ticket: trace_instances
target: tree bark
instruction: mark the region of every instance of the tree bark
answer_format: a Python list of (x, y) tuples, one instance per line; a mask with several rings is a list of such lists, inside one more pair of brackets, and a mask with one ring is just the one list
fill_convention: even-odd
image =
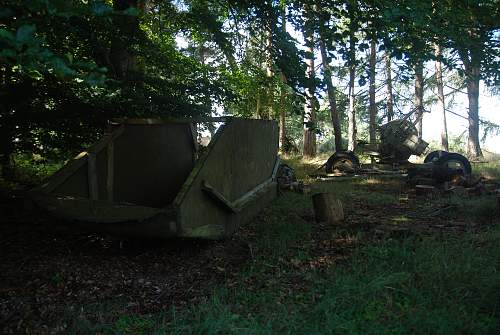
[(261, 99), (260, 92), (257, 92), (256, 103), (255, 118), (261, 118), (261, 111), (260, 113), (261, 107)]
[(312, 25), (311, 14), (312, 14), (310, 9), (306, 7), (306, 17), (308, 17), (305, 23), (304, 31), (305, 37), (307, 57), (306, 59), (307, 69), (306, 75), (308, 82), (306, 90), (306, 101), (304, 107), (303, 155), (306, 157), (314, 157), (316, 154), (316, 135), (315, 130), (316, 116), (314, 96), (315, 90), (315, 85), (314, 80), (315, 76), (314, 61), (314, 37), (313, 35), (314, 31)]
[(445, 103), (444, 88), (442, 74), (442, 65), (440, 59), (442, 54), (441, 47), (437, 42), (435, 48), (435, 54), (437, 58), (435, 64), (436, 76), (437, 88), (438, 106), (438, 110), (441, 115), (442, 119), (441, 142), (441, 146), (443, 151), (449, 151), (446, 114)]
[(318, 222), (325, 222), (334, 225), (342, 223), (344, 220), (344, 212), (342, 202), (338, 199), (336, 195), (332, 193), (316, 193), (312, 197), (315, 219)]
[[(136, 37), (139, 30), (139, 21), (136, 16), (122, 15), (117, 15), (114, 20), (118, 32), (114, 34), (112, 39), (109, 57), (112, 65), (114, 74), (116, 78), (121, 80), (128, 79), (132, 71), (136, 69), (136, 61), (135, 57), (131, 52), (129, 48), (130, 42)], [(121, 11), (138, 7), (138, 0), (113, 0), (113, 6), (114, 10)]]
[(475, 159), (483, 157), (479, 139), (479, 115), (478, 111), (479, 107), (479, 93), (480, 71), (480, 50), (459, 50), (459, 54), (464, 66), (466, 75), (468, 100), (469, 104), (468, 117), (468, 121), (469, 125), (468, 130), (468, 153), (469, 157)]
[(390, 53), (386, 51), (385, 54), (386, 73), (387, 93), (387, 117), (388, 121), (390, 121), (394, 118), (393, 99), (392, 75), (391, 64), (391, 58)]
[(467, 80), (467, 90), (469, 105), (468, 121), (469, 125), (468, 134), (468, 153), (471, 158), (479, 158), (483, 156), (482, 151), (480, 147), (479, 136), (479, 116), (478, 112), (479, 106), (479, 94), (480, 70), (479, 66), (473, 66), (470, 67)]
[[(280, 103), (279, 126), (279, 148), (282, 153), (287, 153), (286, 142), (286, 91), (285, 87), (287, 80), (285, 75), (282, 70), (280, 73), (280, 77), (282, 84), (280, 92)], [(286, 7), (282, 6), (281, 10), (282, 22), (282, 29), (283, 33), (286, 33)]]
[(332, 82), (332, 74), (330, 64), (330, 59), (328, 56), (325, 43), (323, 38), (320, 33), (319, 44), (322, 58), (323, 72), (324, 79), (326, 83), (327, 87), (327, 91), (329, 104), (330, 108), (330, 115), (334, 133), (335, 150), (342, 150), (342, 138), (340, 122), (336, 102), (336, 88)]
[(377, 112), (375, 97), (375, 86), (376, 64), (376, 42), (372, 39), (370, 42), (370, 48), (369, 71), (370, 76), (369, 81), (369, 128), (370, 144), (376, 144), (376, 130), (377, 124), (376, 120)]
[(272, 50), (273, 46), (273, 36), (272, 32), (273, 20), (270, 18), (267, 23), (266, 32), (266, 74), (269, 80), (266, 97), (266, 118), (269, 119), (273, 117), (274, 93), (274, 87), (272, 79), (274, 75), (273, 62)]
[(349, 100), (348, 123), (348, 150), (353, 151), (356, 149), (357, 128), (356, 123), (355, 100), (355, 72), (356, 68), (355, 61), (356, 54), (355, 53), (354, 29), (352, 23), (350, 29), (349, 54), (348, 60), (349, 64)]
[(423, 82), (423, 62), (419, 59), (415, 65), (415, 104), (416, 114), (415, 112), (417, 123), (416, 121), (416, 126), (418, 134), (418, 138), (422, 140), (422, 121), (424, 108), (423, 105), (423, 96), (424, 92), (423, 87), (424, 83)]
[(286, 142), (286, 91), (283, 86), (287, 83), (285, 75), (281, 72), (280, 77), (283, 84), (280, 93), (280, 103), (279, 126), (279, 148), (282, 153), (287, 153)]

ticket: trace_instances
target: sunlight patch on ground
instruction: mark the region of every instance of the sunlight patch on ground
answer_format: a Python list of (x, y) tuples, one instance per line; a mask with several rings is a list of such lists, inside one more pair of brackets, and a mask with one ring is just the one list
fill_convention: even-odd
[(369, 178), (361, 181), (360, 180), (360, 184), (363, 185), (378, 185), (383, 183), (381, 179)]
[(411, 220), (408, 217), (404, 216), (397, 216), (390, 219), (394, 222), (392, 223), (395, 224), (408, 222)]

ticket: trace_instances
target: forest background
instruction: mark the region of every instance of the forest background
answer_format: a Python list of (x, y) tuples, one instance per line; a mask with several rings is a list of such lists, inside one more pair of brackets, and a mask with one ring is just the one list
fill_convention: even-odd
[[(499, 120), (500, 6), (497, 0), (462, 1), (373, 0), (236, 1), (190, 0), (159, 1), (119, 0), (110, 1), (5, 0), (0, 8), (0, 163), (4, 180), (16, 179), (16, 169), (26, 161), (42, 170), (54, 162), (61, 162), (93, 142), (103, 134), (107, 120), (120, 117), (200, 117), (214, 115), (231, 115), (255, 118), (276, 119), (280, 125), (280, 147), (282, 152), (292, 152), (313, 158), (318, 152), (332, 152), (337, 149), (355, 149), (359, 140), (376, 142), (376, 126), (412, 111), (417, 119), (418, 134), (426, 139), (439, 137), (432, 147), (463, 152), (475, 161), (483, 157), (482, 142), (498, 148)], [(456, 129), (448, 135), (447, 124)]]

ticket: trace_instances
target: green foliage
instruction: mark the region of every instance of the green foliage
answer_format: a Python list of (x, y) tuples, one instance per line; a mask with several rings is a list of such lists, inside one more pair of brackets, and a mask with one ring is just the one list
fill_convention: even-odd
[[(378, 244), (371, 244), (361, 248), (352, 255), (350, 265), (333, 267), (324, 272), (307, 271), (301, 272), (271, 259), (261, 265), (254, 265), (242, 276), (256, 279), (263, 284), (257, 292), (243, 284), (235, 288), (219, 288), (211, 299), (183, 313), (175, 313), (169, 323), (159, 326), (171, 333), (236, 333), (241, 334), (338, 333), (434, 333), (445, 334), (461, 332), (472, 333), (494, 333), (499, 329), (497, 300), (499, 275), (497, 270), (499, 247), (497, 240), (500, 232), (496, 229), (476, 236), (466, 236), (415, 238), (400, 240), (390, 239)], [(299, 289), (287, 285), (294, 278), (299, 279)], [(281, 278), (273, 282), (279, 272)], [(297, 251), (294, 257), (301, 257)], [(275, 244), (268, 247), (280, 247)]]
[[(210, 115), (214, 112), (249, 117), (277, 119), (280, 111), (285, 110), (288, 141), (294, 149), (302, 146), (304, 89), (314, 80), (317, 96), (326, 87), (319, 75), (309, 80), (305, 76), (304, 52), (298, 35), (310, 30), (325, 42), (327, 59), (333, 63), (334, 76), (340, 78), (337, 101), (342, 131), (346, 132), (347, 96), (341, 86), (349, 65), (356, 65), (359, 84), (367, 80), (364, 57), (370, 39), (378, 40), (379, 50), (389, 50), (394, 58), (403, 60), (394, 86), (409, 89), (412, 67), (417, 60), (435, 59), (432, 46), (438, 39), (444, 47), (472, 57), (472, 50), (477, 50), (482, 69), (481, 77), (494, 85), (498, 79), (498, 46), (496, 42), (498, 9), (492, 0), (464, 4), (457, 2), (425, 2), (413, 0), (383, 1), (339, 1), (335, 0), (290, 2), (286, 1), (227, 1), (197, 0), (144, 2), (137, 0), (89, 1), (69, 0), (5, 0), (0, 11), (0, 164), (8, 166), (12, 153), (23, 152), (39, 155), (46, 159), (65, 159), (102, 136), (106, 121), (118, 117), (185, 117)], [(314, 126), (323, 152), (334, 150), (328, 139), (332, 136), (328, 108), (319, 108)], [(361, 90), (355, 95), (360, 135), (367, 120), (367, 94)], [(463, 70), (455, 52), (445, 52), (442, 61), (451, 69)], [(494, 135), (498, 130), (495, 124), (484, 124), (485, 134)], [(409, 102), (400, 100), (395, 105), (402, 107)]]
[(473, 170), (475, 174), (481, 175), (487, 178), (492, 179), (500, 180), (500, 160), (497, 154), (492, 157), (488, 157), (491, 161), (487, 163), (473, 163), (472, 166)]
[(56, 48), (50, 46), (52, 37), (48, 35), (51, 31), (47, 29), (47, 24), (58, 22), (68, 22), (73, 19), (89, 17), (92, 13), (81, 2), (73, 2), (71, 6), (64, 2), (34, 0), (36, 1), (6, 1), (0, 15), (3, 23), (0, 27), (0, 64), (9, 68), (15, 74), (35, 80), (41, 80), (47, 75), (54, 75), (61, 78), (77, 80), (92, 85), (103, 85), (105, 69), (99, 67), (90, 59), (75, 59), (73, 53), (69, 50), (63, 50), (60, 45)]
[(39, 154), (48, 159), (56, 157), (65, 158), (96, 140), (102, 133), (107, 120), (117, 117), (151, 117), (208, 115), (211, 110), (211, 104), (230, 101), (233, 97), (226, 70), (216, 66), (204, 64), (178, 51), (174, 35), (185, 28), (196, 29), (182, 21), (178, 9), (168, 3), (158, 3), (148, 10), (132, 7), (133, 2), (115, 1), (113, 5), (103, 1), (92, 1), (88, 3), (77, 1), (31, 1), (7, 1), (2, 4), (0, 31), (0, 119), (0, 156), (4, 164), (16, 150)]
[(144, 318), (136, 316), (130, 316), (124, 315), (119, 318), (115, 322), (114, 326), (117, 332), (121, 334), (150, 334), (153, 329), (154, 331), (155, 321), (149, 318)]
[(16, 180), (25, 185), (36, 185), (40, 183), (63, 166), (63, 161), (53, 161), (45, 159), (40, 156), (35, 156), (21, 153), (13, 156), (13, 163), (16, 175)]

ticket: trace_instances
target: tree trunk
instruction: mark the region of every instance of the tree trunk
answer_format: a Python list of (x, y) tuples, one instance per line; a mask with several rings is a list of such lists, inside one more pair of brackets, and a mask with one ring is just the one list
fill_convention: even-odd
[(447, 128), (446, 114), (445, 103), (444, 91), (442, 73), (442, 65), (440, 59), (441, 55), (442, 55), (441, 51), (441, 47), (438, 43), (435, 46), (435, 52), (437, 59), (435, 63), (436, 77), (438, 96), (438, 110), (442, 117), (441, 143), (442, 150), (449, 151)]
[(391, 58), (390, 53), (386, 51), (385, 55), (386, 67), (386, 71), (387, 93), (387, 117), (388, 121), (390, 121), (394, 118), (393, 99), (392, 75), (391, 64)]
[(261, 118), (261, 111), (260, 113), (261, 107), (261, 101), (260, 92), (257, 92), (256, 103), (255, 118)]
[[(198, 41), (198, 50), (200, 63), (203, 65), (207, 65), (205, 64), (206, 58), (206, 53), (207, 49), (205, 47), (204, 42), (200, 41), (199, 43)], [(203, 96), (204, 103), (208, 110), (209, 111), (208, 116), (212, 116), (212, 104), (209, 93), (205, 91), (204, 94), (204, 98)], [(209, 122), (207, 126), (208, 130), (210, 133), (211, 137), (214, 135), (216, 131), (215, 124), (211, 122)], [(203, 79), (208, 81), (207, 74), (205, 71), (203, 74)]]
[[(109, 58), (112, 64), (114, 74), (117, 79), (123, 80), (129, 78), (131, 72), (136, 69), (136, 61), (135, 57), (131, 52), (129, 48), (131, 41), (136, 38), (139, 30), (139, 21), (137, 16), (125, 15), (119, 15), (114, 18), (115, 25), (118, 32), (114, 34), (111, 40), (111, 45)], [(132, 8), (137, 8), (138, 0), (113, 0), (113, 10), (122, 11)]]
[(482, 157), (482, 151), (480, 147), (479, 136), (479, 117), (478, 113), (479, 105), (479, 93), (480, 71), (480, 67), (473, 64), (467, 72), (467, 90), (469, 105), (468, 121), (469, 125), (468, 134), (468, 154), (470, 158), (478, 158)]
[[(468, 130), (468, 154), (470, 158), (475, 159), (483, 157), (479, 139), (479, 115), (478, 111), (479, 107), (479, 86), (480, 78), (481, 50), (478, 48), (469, 50), (459, 49), (458, 50), (459, 55), (464, 65), (467, 84), (467, 92), (469, 105), (468, 116), (468, 121), (469, 125)], [(470, 32), (471, 38), (473, 38), (477, 35), (472, 31)]]
[(351, 25), (349, 48), (349, 100), (348, 123), (348, 150), (353, 151), (356, 149), (357, 128), (356, 123), (355, 100), (355, 72), (356, 68), (355, 61), (355, 51), (354, 30)]
[[(283, 154), (287, 152), (286, 143), (286, 91), (284, 87), (282, 85), (280, 93), (280, 104), (279, 127), (279, 146), (280, 150)], [(280, 77), (283, 84), (286, 84), (286, 79), (285, 75), (281, 72)]]
[(266, 74), (269, 80), (269, 82), (266, 97), (266, 118), (268, 119), (273, 118), (274, 112), (273, 114), (274, 96), (274, 87), (272, 78), (274, 77), (273, 60), (272, 54), (273, 40), (272, 27), (273, 23), (272, 19), (269, 19), (267, 24), (266, 35)]
[(377, 124), (376, 120), (377, 112), (375, 97), (375, 86), (376, 64), (376, 42), (372, 39), (370, 42), (370, 48), (369, 71), (370, 76), (369, 81), (369, 128), (370, 144), (376, 144), (376, 130)]
[(324, 79), (326, 83), (327, 87), (327, 91), (330, 108), (330, 115), (334, 133), (335, 146), (335, 150), (342, 150), (342, 138), (340, 122), (336, 102), (336, 89), (332, 82), (332, 77), (331, 73), (330, 60), (328, 56), (324, 40), (320, 34), (319, 44), (322, 58), (322, 62), (324, 75)]
[[(285, 87), (287, 80), (285, 74), (281, 70), (280, 77), (282, 84), (280, 92), (280, 103), (279, 126), (279, 148), (282, 153), (287, 153), (286, 142), (286, 91)], [(282, 22), (282, 30), (285, 35), (286, 31), (286, 7), (282, 6), (281, 10)]]
[(307, 69), (306, 73), (308, 82), (306, 90), (306, 102), (304, 108), (303, 154), (306, 157), (314, 157), (316, 154), (316, 137), (315, 128), (316, 116), (314, 96), (315, 90), (315, 85), (314, 80), (315, 76), (314, 61), (314, 40), (312, 23), (310, 10), (306, 10), (306, 16), (308, 17), (305, 23), (304, 31), (305, 37), (307, 57), (306, 59)]
[(415, 107), (416, 111), (415, 113), (417, 122), (416, 125), (417, 130), (419, 139), (422, 139), (422, 121), (424, 108), (423, 107), (423, 92), (424, 94), (423, 85), (424, 85), (423, 80), (423, 62), (420, 60), (418, 60), (415, 66)]

